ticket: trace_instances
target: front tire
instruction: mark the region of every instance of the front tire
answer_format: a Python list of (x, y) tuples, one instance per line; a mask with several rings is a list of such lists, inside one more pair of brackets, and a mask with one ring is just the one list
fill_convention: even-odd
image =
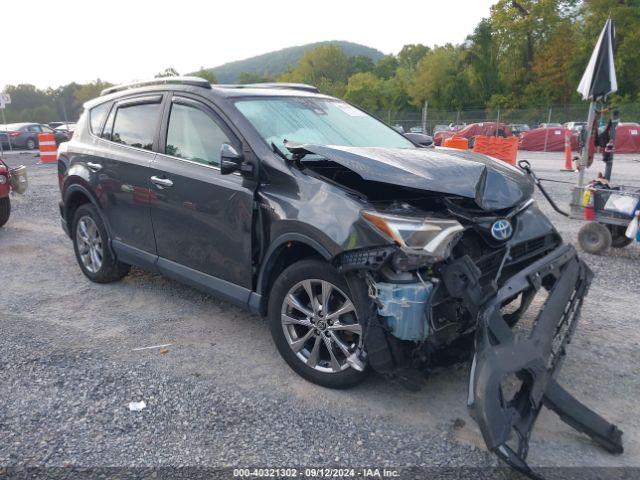
[(349, 388), (366, 379), (368, 371), (364, 360), (362, 326), (358, 319), (363, 317), (362, 308), (351, 293), (346, 280), (328, 263), (313, 259), (299, 261), (284, 270), (274, 283), (269, 299), (268, 317), (272, 337), (282, 357), (294, 371), (307, 380), (328, 388)]
[(11, 210), (11, 204), (8, 196), (0, 199), (0, 227), (6, 224), (9, 218)]
[(83, 204), (75, 212), (72, 228), (74, 251), (79, 265), (84, 275), (92, 281), (98, 283), (110, 283), (121, 279), (129, 273), (130, 266), (118, 261), (113, 256), (109, 248), (109, 239), (106, 229), (98, 212), (92, 204)]

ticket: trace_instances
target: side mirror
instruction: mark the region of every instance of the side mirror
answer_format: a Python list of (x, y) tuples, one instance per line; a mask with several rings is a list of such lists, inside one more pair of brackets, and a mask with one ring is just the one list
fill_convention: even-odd
[(409, 132), (404, 134), (404, 136), (417, 145), (422, 147), (431, 146), (433, 143), (433, 139), (431, 136), (421, 133)]
[(232, 145), (224, 142), (221, 146), (220, 165), (220, 170), (222, 175), (230, 174), (236, 171), (241, 171), (244, 158), (242, 154), (238, 152)]

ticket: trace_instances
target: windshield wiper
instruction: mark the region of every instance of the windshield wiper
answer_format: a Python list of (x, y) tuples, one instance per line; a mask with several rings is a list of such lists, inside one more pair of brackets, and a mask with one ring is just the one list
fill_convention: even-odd
[(284, 138), (283, 143), (285, 147), (293, 156), (293, 161), (298, 161), (305, 157), (308, 153), (313, 153), (306, 149), (305, 149), (303, 145), (294, 142), (290, 142), (285, 139)]
[(282, 158), (286, 161), (290, 161), (292, 159), (289, 159), (272, 141), (271, 144), (272, 151)]

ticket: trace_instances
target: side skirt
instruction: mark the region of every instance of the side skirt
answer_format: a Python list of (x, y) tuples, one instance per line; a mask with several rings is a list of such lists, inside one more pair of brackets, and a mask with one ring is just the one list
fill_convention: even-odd
[(112, 240), (112, 247), (119, 261), (140, 267), (152, 272), (161, 274), (193, 287), (203, 292), (223, 299), (249, 310), (253, 313), (258, 313), (258, 308), (261, 296), (248, 289), (219, 278), (212, 276), (158, 256), (149, 253), (116, 240)]

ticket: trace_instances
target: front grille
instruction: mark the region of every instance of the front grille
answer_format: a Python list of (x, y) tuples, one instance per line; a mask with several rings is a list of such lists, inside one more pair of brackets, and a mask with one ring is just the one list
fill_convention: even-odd
[(483, 256), (476, 261), (476, 265), (481, 272), (481, 279), (491, 279), (495, 277), (502, 262), (506, 251), (505, 247)]
[(558, 236), (554, 234), (551, 234), (539, 237), (523, 242), (517, 244), (511, 247), (510, 256), (508, 263), (509, 264), (517, 263), (532, 257), (546, 252), (558, 246), (559, 242)]
[[(519, 243), (511, 247), (509, 257), (504, 263), (504, 268), (506, 269), (511, 266), (518, 264), (524, 261), (533, 259), (547, 253), (559, 245), (559, 237), (554, 234), (550, 234)], [(481, 273), (481, 281), (484, 282), (492, 280), (496, 278), (506, 252), (506, 247), (501, 247), (491, 252), (476, 258), (475, 263)], [(503, 277), (505, 272), (503, 270)]]

